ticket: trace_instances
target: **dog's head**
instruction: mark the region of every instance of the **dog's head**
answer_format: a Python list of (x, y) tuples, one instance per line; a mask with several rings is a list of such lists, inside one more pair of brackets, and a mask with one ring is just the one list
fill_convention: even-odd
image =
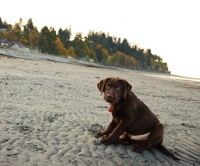
[(97, 83), (97, 86), (101, 93), (104, 93), (104, 99), (107, 103), (108, 102), (112, 104), (115, 104), (119, 102), (121, 98), (122, 97), (126, 99), (127, 94), (131, 91), (132, 86), (125, 80), (117, 77), (111, 77), (104, 79)]

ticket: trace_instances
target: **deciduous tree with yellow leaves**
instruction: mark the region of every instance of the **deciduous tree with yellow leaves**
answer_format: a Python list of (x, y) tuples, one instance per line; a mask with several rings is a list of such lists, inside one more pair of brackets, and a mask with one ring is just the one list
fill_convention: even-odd
[(59, 37), (56, 37), (56, 41), (55, 41), (58, 54), (59, 55), (63, 56), (67, 56), (68, 55), (68, 51), (64, 46)]

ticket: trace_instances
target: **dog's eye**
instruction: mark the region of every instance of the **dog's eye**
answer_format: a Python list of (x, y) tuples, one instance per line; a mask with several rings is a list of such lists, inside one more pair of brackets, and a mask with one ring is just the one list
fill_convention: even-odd
[(116, 90), (119, 91), (120, 89), (120, 87), (116, 87)]
[(106, 89), (110, 89), (110, 86), (108, 85), (106, 85)]

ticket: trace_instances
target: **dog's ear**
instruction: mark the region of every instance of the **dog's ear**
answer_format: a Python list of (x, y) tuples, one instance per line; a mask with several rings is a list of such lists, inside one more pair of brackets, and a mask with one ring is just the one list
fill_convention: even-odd
[(132, 87), (126, 80), (122, 79), (121, 82), (122, 80), (123, 88), (123, 95), (122, 93), (123, 98), (127, 99), (126, 98), (126, 95), (130, 92)]
[(104, 79), (97, 83), (97, 86), (99, 90), (101, 93), (101, 95), (103, 91), (104, 93), (104, 89), (106, 82), (109, 78), (105, 78), (107, 79)]

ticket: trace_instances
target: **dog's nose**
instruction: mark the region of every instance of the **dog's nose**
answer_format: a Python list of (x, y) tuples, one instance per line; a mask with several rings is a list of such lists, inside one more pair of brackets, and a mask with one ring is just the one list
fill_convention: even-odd
[(108, 93), (106, 97), (109, 98), (113, 98), (113, 95)]

